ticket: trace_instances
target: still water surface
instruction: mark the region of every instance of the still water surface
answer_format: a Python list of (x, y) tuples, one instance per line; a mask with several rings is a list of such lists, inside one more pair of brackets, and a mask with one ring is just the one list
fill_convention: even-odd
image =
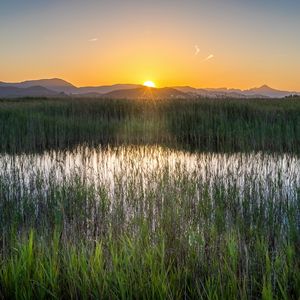
[[(12, 183), (18, 181), (20, 186), (19, 191), (22, 195), (24, 190), (30, 190), (33, 195), (36, 189), (47, 191), (52, 184), (62, 184), (75, 179), (88, 186), (92, 186), (96, 189), (104, 187), (112, 199), (120, 186), (125, 196), (132, 187), (136, 187), (136, 193), (144, 194), (147, 189), (157, 189), (159, 184), (162, 189), (164, 184), (180, 185), (184, 180), (195, 184), (195, 190), (203, 184), (211, 191), (216, 184), (224, 186), (224, 189), (234, 186), (239, 189), (241, 196), (251, 183), (251, 191), (263, 191), (265, 197), (269, 195), (291, 199), (296, 199), (300, 184), (300, 161), (299, 157), (287, 154), (241, 153), (230, 154), (204, 153), (192, 153), (173, 150), (157, 146), (126, 146), (107, 148), (90, 148), (81, 146), (71, 151), (48, 151), (41, 154), (25, 154), (13, 156), (6, 154), (0, 156), (0, 176), (1, 180)], [(10, 189), (15, 189), (13, 184)], [(276, 194), (276, 189), (281, 191)]]

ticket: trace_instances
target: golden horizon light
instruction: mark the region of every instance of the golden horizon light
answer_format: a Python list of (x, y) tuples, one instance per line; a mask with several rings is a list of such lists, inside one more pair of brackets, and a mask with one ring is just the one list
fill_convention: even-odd
[(149, 81), (145, 81), (143, 84), (144, 86), (154, 88), (156, 87), (156, 85), (153, 81), (147, 80)]
[(296, 39), (300, 26), (300, 0), (273, 1), (269, 0), (260, 1), (222, 0), (209, 1), (205, 0), (179, 1), (181, 0), (151, 1), (132, 0), (128, 1), (64, 0), (56, 1), (34, 0), (20, 1), (1, 1), (0, 18), (1, 53), (0, 58), (0, 82), (20, 82), (30, 80), (52, 78), (60, 78), (78, 87), (97, 86), (119, 84), (143, 84), (149, 87), (160, 87), (189, 86), (197, 88), (224, 88), (245, 90), (266, 85), (279, 90), (300, 92), (299, 70), (300, 66), (300, 38)]

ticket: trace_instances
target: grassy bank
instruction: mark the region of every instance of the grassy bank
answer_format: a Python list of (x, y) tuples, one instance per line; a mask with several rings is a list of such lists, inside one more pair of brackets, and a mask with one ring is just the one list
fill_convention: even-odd
[(118, 144), (122, 143), (131, 144), (164, 144), (172, 147), (210, 151), (228, 152), (239, 151), (256, 151), (299, 152), (300, 146), (300, 99), (267, 100), (232, 100), (228, 99), (218, 100), (171, 100), (153, 101), (73, 99), (50, 100), (46, 99), (1, 100), (0, 105), (0, 151), (7, 151), (11, 153), (23, 151), (40, 151), (54, 148), (58, 149), (71, 148), (76, 145), (83, 143), (91, 145), (104, 144)]

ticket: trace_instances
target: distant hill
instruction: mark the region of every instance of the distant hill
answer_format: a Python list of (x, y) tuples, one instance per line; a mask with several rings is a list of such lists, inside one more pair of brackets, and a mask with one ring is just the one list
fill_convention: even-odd
[(83, 87), (77, 88), (76, 93), (79, 94), (92, 94), (96, 93), (99, 94), (103, 94), (118, 90), (123, 90), (139, 88), (143, 87), (142, 85), (132, 84), (115, 84), (113, 85), (100, 86), (92, 87), (94, 86), (87, 87)]
[(133, 89), (126, 89), (113, 91), (105, 94), (101, 97), (116, 99), (151, 99), (178, 98), (186, 98), (187, 94), (173, 88), (152, 88), (146, 87), (142, 87)]
[(204, 97), (215, 98), (223, 97), (244, 98), (282, 98), (294, 94), (300, 94), (296, 92), (294, 92), (277, 90), (270, 87), (264, 84), (263, 86), (246, 90), (237, 89), (217, 88), (207, 88), (203, 89), (203, 88), (199, 89), (187, 86), (179, 86), (174, 88), (184, 92), (196, 94)]
[[(300, 95), (300, 93), (287, 91), (276, 90), (266, 85), (256, 88), (246, 90), (222, 88), (196, 88), (188, 86), (178, 86), (155, 89), (148, 88), (138, 84), (119, 84), (100, 86), (95, 86), (77, 87), (67, 81), (57, 78), (48, 79), (32, 80), (14, 83), (0, 82), (0, 86), (1, 90), (0, 97), (9, 97), (44, 96), (54, 96), (69, 95), (75, 97), (98, 97), (121, 98), (185, 98), (189, 97), (222, 98), (230, 97), (231, 98), (280, 98), (292, 95)], [(39, 88), (45, 88), (42, 90)]]
[(142, 85), (134, 84), (118, 84), (101, 86), (97, 86), (77, 87), (70, 83), (64, 80), (57, 78), (47, 79), (33, 80), (25, 81), (17, 83), (12, 83), (0, 82), (0, 87), (9, 87), (26, 88), (36, 86), (42, 86), (46, 88), (57, 92), (75, 95), (83, 95), (83, 94), (91, 96), (100, 96), (97, 94), (104, 94), (113, 91), (123, 89), (130, 89), (142, 87)]
[(6, 86), (0, 86), (0, 98), (9, 98), (30, 97), (56, 97), (60, 95), (60, 94), (54, 91), (53, 91), (41, 86), (35, 86), (26, 88), (22, 88)]
[(9, 87), (26, 88), (37, 86), (39, 86), (58, 92), (68, 93), (68, 94), (76, 92), (77, 88), (78, 87), (76, 87), (70, 83), (64, 80), (56, 78), (52, 78), (54, 79), (47, 79), (33, 80), (25, 81), (17, 83), (10, 83), (0, 82), (0, 87), (9, 86)]
[(268, 87), (270, 86), (264, 85), (258, 88), (253, 88), (248, 90), (242, 91), (247, 95), (253, 95), (257, 94), (273, 98), (280, 98), (288, 96), (292, 94), (296, 94), (295, 92), (291, 92), (278, 90)]
[[(199, 89), (187, 86), (178, 86), (173, 88), (186, 93), (191, 96), (195, 97), (216, 98), (224, 98), (228, 97), (235, 98), (250, 98), (250, 97), (242, 93), (242, 91), (238, 90), (229, 90), (221, 88), (219, 89), (203, 89), (201, 88)], [(251, 97), (253, 98), (254, 96), (258, 98), (264, 97), (261, 95), (255, 95)]]

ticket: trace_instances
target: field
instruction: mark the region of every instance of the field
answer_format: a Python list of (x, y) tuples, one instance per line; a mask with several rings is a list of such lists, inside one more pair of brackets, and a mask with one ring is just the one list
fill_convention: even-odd
[(42, 99), (0, 100), (0, 298), (5, 299), (257, 299), (300, 299), (300, 98), (277, 100), (244, 100), (222, 99), (144, 101), (140, 100)]

